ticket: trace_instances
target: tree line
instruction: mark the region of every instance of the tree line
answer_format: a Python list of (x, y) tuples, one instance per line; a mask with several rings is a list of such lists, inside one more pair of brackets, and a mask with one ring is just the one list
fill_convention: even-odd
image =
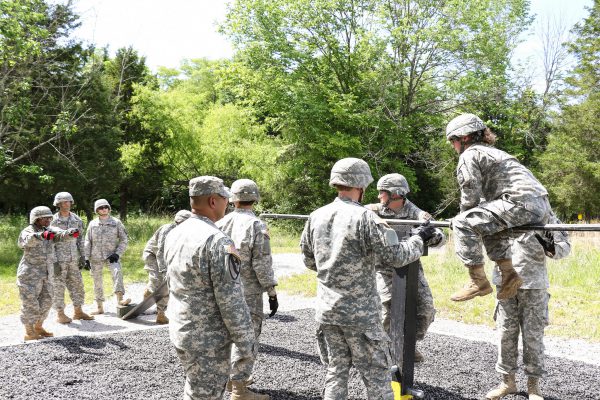
[[(104, 196), (124, 216), (138, 212), (171, 212), (187, 206), (187, 180), (204, 173), (221, 177), (229, 184), (237, 178), (253, 178), (262, 190), (262, 209), (303, 214), (331, 200), (333, 193), (327, 184), (330, 167), (338, 159), (351, 156), (366, 159), (376, 178), (391, 172), (403, 173), (411, 184), (411, 200), (442, 218), (457, 213), (458, 190), (454, 175), (456, 159), (443, 134), (446, 122), (463, 111), (478, 114), (499, 137), (498, 146), (519, 158), (549, 189), (553, 206), (563, 218), (572, 219), (581, 212), (588, 218), (600, 215), (600, 169), (599, 94), (600, 2), (596, 0), (585, 18), (570, 31), (571, 40), (564, 42), (564, 32), (549, 25), (543, 32), (545, 89), (535, 90), (530, 65), (513, 65), (510, 58), (522, 35), (535, 23), (526, 0), (269, 0), (235, 0), (219, 30), (231, 40), (237, 50), (231, 59), (211, 61), (204, 59), (183, 60), (179, 68), (150, 71), (143, 56), (132, 48), (121, 48), (114, 55), (76, 39), (71, 32), (80, 24), (70, 2), (60, 3), (41, 0), (0, 0), (0, 213), (23, 213), (35, 205), (50, 204), (56, 191), (70, 191), (80, 209), (89, 215), (94, 200)], [(367, 201), (376, 200), (376, 188), (368, 189)], [(565, 69), (567, 58), (574, 59), (573, 68)]]

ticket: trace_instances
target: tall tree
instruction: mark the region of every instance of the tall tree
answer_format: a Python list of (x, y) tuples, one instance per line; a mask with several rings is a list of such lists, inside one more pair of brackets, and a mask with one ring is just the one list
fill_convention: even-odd
[(557, 122), (556, 128), (550, 136), (547, 150), (540, 158), (544, 181), (550, 190), (558, 210), (569, 216), (580, 213), (585, 214), (587, 218), (600, 215), (600, 200), (598, 196), (600, 188), (600, 39), (600, 0), (595, 0), (588, 17), (572, 30), (576, 38), (569, 46), (569, 50), (578, 62), (566, 82), (571, 86), (566, 94), (568, 95)]

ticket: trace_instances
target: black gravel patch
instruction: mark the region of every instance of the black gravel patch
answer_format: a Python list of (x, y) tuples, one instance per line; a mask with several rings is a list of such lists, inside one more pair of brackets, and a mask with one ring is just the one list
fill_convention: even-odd
[[(31, 344), (0, 348), (0, 399), (144, 399), (181, 399), (184, 380), (183, 372), (168, 337), (168, 329), (155, 329), (90, 337), (80, 336), (45, 340)], [(313, 333), (316, 327), (312, 310), (301, 310), (277, 315), (267, 321), (263, 329), (261, 350), (254, 374), (254, 390), (271, 395), (271, 399), (320, 400), (326, 371), (319, 361)], [(427, 360), (415, 367), (415, 387), (424, 390), (426, 399), (447, 399), (451, 400), (482, 399), (487, 391), (499, 382), (494, 367), (497, 352), (494, 345), (431, 333), (419, 346)], [(548, 377), (542, 381), (542, 389), (548, 400), (561, 400), (574, 399), (599, 400), (600, 367), (559, 358), (547, 357)], [(366, 393), (358, 373), (353, 369), (349, 385), (349, 399), (366, 399)], [(521, 372), (518, 376), (518, 385), (523, 391), (516, 395), (504, 397), (506, 400), (527, 399), (525, 377)]]

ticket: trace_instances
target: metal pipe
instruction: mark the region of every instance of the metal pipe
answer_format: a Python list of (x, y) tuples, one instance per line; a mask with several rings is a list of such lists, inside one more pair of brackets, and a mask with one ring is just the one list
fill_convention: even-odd
[[(600, 224), (546, 224), (544, 225), (527, 225), (511, 228), (514, 231), (528, 231), (532, 230), (547, 231), (563, 231), (586, 232), (600, 232)], [(290, 214), (262, 213), (259, 217), (267, 219), (286, 219), (307, 220), (309, 215)], [(426, 221), (420, 220), (385, 219), (383, 220), (390, 225), (407, 225), (418, 226)], [(447, 221), (435, 221), (431, 220), (430, 224), (435, 227), (440, 228), (451, 228), (451, 222)]]

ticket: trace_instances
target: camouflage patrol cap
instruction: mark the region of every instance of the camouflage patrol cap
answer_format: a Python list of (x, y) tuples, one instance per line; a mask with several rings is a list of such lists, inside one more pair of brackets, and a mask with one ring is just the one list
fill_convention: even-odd
[(395, 173), (385, 175), (378, 180), (377, 184), (377, 188), (380, 192), (382, 190), (389, 191), (392, 195), (405, 196), (410, 192), (410, 188), (406, 179), (402, 174)]
[(58, 206), (60, 202), (69, 201), (73, 203), (74, 203), (74, 200), (72, 196), (69, 192), (60, 192), (55, 195), (55, 196), (53, 204), (54, 206)]
[(336, 162), (332, 168), (329, 183), (330, 186), (339, 185), (356, 188), (365, 188), (374, 180), (371, 174), (370, 167), (364, 160), (356, 158), (345, 158)]
[(446, 128), (446, 136), (448, 140), (454, 137), (461, 137), (466, 136), (474, 132), (483, 130), (487, 127), (482, 120), (476, 115), (467, 113), (468, 114), (462, 114), (455, 118), (451, 120), (448, 124)]
[(52, 211), (48, 207), (44, 206), (38, 206), (33, 208), (30, 212), (29, 223), (33, 224), (37, 219), (47, 217), (53, 217)]
[(259, 201), (260, 197), (259, 190), (257, 184), (253, 180), (247, 179), (240, 179), (233, 182), (231, 188), (231, 201)]
[(189, 196), (206, 196), (212, 194), (217, 194), (223, 197), (227, 198), (231, 197), (231, 193), (230, 193), (228, 188), (224, 186), (222, 179), (212, 176), (201, 176), (194, 178), (189, 181)]
[(99, 199), (95, 201), (94, 206), (94, 211), (97, 211), (99, 207), (106, 206), (110, 207), (109, 208), (110, 211), (111, 209), (111, 207), (109, 203), (106, 199)]
[(175, 214), (174, 221), (177, 224), (179, 224), (189, 218), (192, 214), (189, 210), (180, 210)]

